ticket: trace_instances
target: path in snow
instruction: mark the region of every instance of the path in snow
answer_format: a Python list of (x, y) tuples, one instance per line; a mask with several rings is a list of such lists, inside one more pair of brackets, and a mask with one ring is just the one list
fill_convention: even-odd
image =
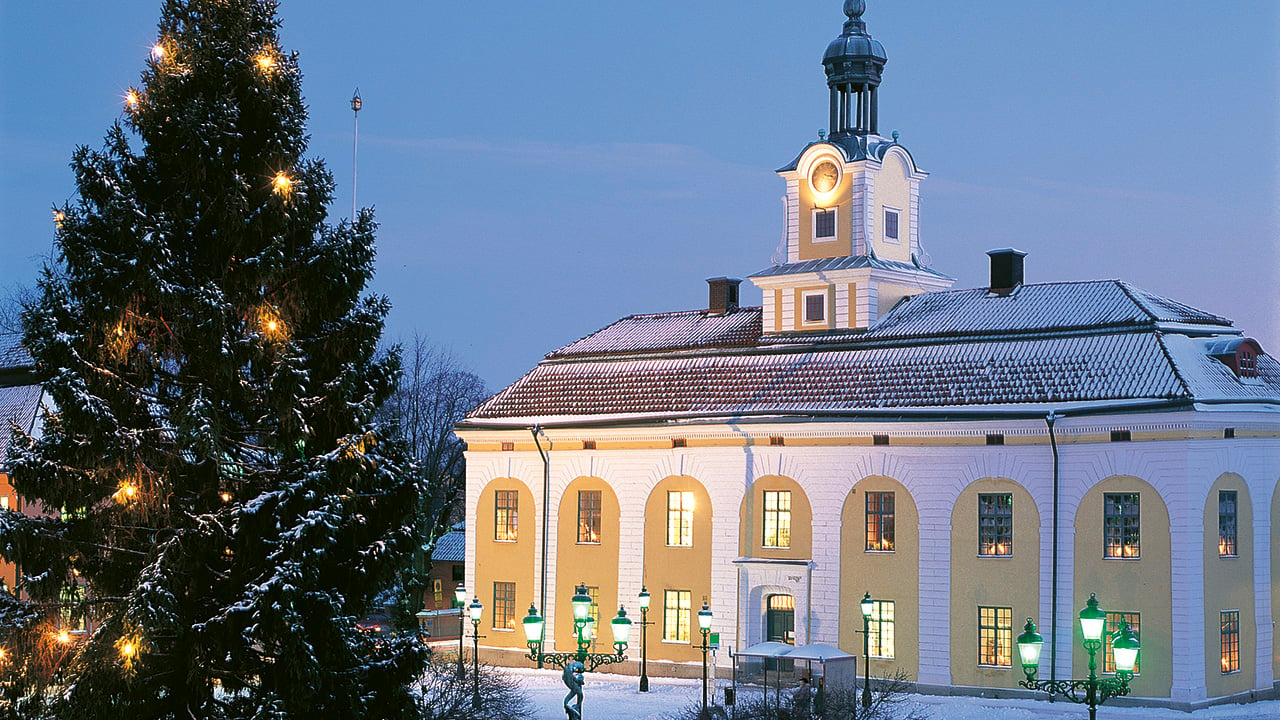
[[(701, 681), (651, 678), (650, 693), (639, 693), (637, 678), (589, 672), (584, 687), (583, 720), (663, 720), (683, 708), (699, 703), (701, 698)], [(916, 695), (909, 700), (935, 720), (1036, 720), (1043, 717), (1058, 720), (1087, 720), (1087, 708), (1062, 701), (1053, 703), (1031, 700), (994, 700), (978, 698)], [(1224, 705), (1186, 713), (1168, 709), (1125, 707), (1105, 705), (1097, 711), (1101, 720), (1280, 720), (1280, 700), (1243, 705)], [(517, 669), (506, 670), (519, 678), (536, 710), (535, 720), (565, 720), (562, 704), (566, 692), (558, 670)], [(723, 688), (726, 682), (722, 679), (718, 687)]]

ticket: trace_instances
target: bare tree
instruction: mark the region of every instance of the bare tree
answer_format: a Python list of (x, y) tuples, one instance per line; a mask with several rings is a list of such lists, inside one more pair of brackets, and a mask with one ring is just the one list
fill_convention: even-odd
[(0, 333), (22, 333), (21, 316), (24, 308), (37, 298), (34, 286), (13, 283), (3, 289), (3, 297), (0, 297)]
[[(465, 486), (464, 444), (453, 432), (454, 425), (468, 412), (488, 396), (484, 381), (478, 376), (462, 367), (452, 354), (433, 345), (416, 332), (403, 349), (402, 372), (397, 389), (380, 409), (382, 420), (394, 424), (416, 460), (423, 489), (423, 501), (418, 513), (418, 531), (422, 539), (422, 548), (402, 580), (403, 601), (416, 605), (430, 568), (430, 555), (438, 538), (449, 529)], [(402, 607), (410, 616), (417, 608)]]

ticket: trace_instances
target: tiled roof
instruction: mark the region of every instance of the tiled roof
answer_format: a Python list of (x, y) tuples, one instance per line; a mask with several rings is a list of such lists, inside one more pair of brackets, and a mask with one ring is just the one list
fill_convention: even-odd
[(612, 324), (595, 333), (548, 354), (547, 358), (558, 358), (632, 352), (651, 352), (678, 349), (749, 347), (755, 344), (761, 336), (761, 316), (759, 308), (745, 308), (723, 314), (710, 314), (704, 311), (691, 311), (630, 316)]
[(465, 562), (465, 532), (451, 531), (445, 533), (438, 538), (432, 554), (432, 562), (438, 562), (461, 563)]
[(1208, 348), (1238, 334), (1227, 320), (1114, 281), (1028, 285), (1002, 296), (983, 289), (926, 293), (901, 304), (866, 332), (835, 332), (814, 336), (762, 335), (757, 307), (722, 315), (693, 312), (630, 316), (551, 354), (533, 370), (469, 414), (463, 425), (534, 418), (569, 421), (661, 419), (818, 413), (849, 414), (906, 411), (979, 412), (991, 408), (1012, 409), (1040, 404), (1156, 404), (1204, 402), (1262, 402), (1280, 405), (1280, 363), (1267, 354), (1257, 358), (1258, 378), (1237, 378), (1226, 365), (1208, 356)]
[(34, 362), (29, 353), (21, 342), (21, 335), (14, 333), (0, 333), (0, 375), (16, 370), (24, 370), (34, 367)]
[(0, 468), (8, 465), (8, 455), (12, 440), (11, 421), (25, 431), (32, 431), (39, 407), (39, 403), (42, 392), (38, 385), (22, 385), (16, 386), (0, 387)]

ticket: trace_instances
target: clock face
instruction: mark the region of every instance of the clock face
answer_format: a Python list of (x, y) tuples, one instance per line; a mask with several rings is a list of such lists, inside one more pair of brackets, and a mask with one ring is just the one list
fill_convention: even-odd
[(810, 176), (810, 183), (815, 192), (820, 193), (827, 193), (833, 190), (839, 181), (839, 170), (833, 161), (827, 160), (823, 160), (816, 165), (812, 170)]

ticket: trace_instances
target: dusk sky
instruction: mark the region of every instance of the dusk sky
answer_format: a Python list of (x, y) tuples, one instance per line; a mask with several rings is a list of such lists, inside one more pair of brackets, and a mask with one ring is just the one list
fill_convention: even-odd
[[(349, 217), (352, 203), (352, 91), (360, 89), (358, 203), (377, 209), (379, 268), (372, 290), (392, 298), (389, 339), (421, 332), (498, 390), (535, 365), (544, 354), (630, 314), (705, 307), (707, 276), (746, 276), (768, 267), (781, 241), (783, 181), (772, 172), (792, 160), (826, 123), (827, 97), (821, 54), (844, 22), (841, 0), (586, 2), (284, 0), (280, 8), (284, 49), (298, 51), (310, 114), (311, 156), (325, 158), (339, 185), (330, 217)], [(1014, 246), (1027, 252), (1027, 282), (1115, 278), (1232, 319), (1270, 353), (1280, 353), (1280, 8), (1275, 0), (1077, 0), (1072, 2), (868, 0), (867, 29), (888, 51), (879, 108), (881, 132), (896, 130), (923, 170), (921, 238), (934, 268), (956, 278), (957, 289), (987, 283), (987, 249)], [(77, 144), (99, 147), (129, 85), (137, 83), (159, 19), (160, 0), (0, 0), (0, 263), (3, 286), (31, 285), (52, 247), (51, 207), (73, 199), (70, 157)], [(760, 291), (744, 282), (744, 304), (760, 304)]]

